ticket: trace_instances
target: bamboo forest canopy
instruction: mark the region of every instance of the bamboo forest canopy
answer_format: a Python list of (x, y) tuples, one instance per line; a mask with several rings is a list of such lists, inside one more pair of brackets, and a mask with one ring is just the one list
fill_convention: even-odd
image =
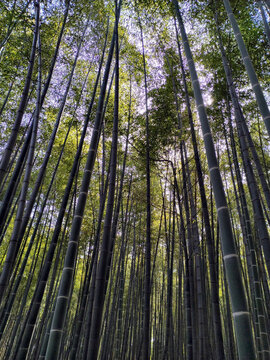
[(270, 1), (234, 0), (105, 0), (1, 0), (0, 5), (0, 345), (0, 359), (31, 360), (124, 360), (129, 359), (182, 360), (270, 360), (270, 141)]

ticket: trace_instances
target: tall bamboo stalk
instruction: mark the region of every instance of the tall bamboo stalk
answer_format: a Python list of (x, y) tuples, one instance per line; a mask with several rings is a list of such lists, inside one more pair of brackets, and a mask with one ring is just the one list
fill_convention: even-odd
[(253, 336), (250, 321), (250, 314), (247, 307), (246, 299), (240, 266), (235, 244), (224, 190), (219, 170), (210, 128), (203, 100), (194, 62), (182, 19), (179, 9), (177, 0), (173, 0), (173, 2), (178, 20), (183, 43), (191, 77), (195, 98), (203, 135), (210, 177), (213, 188), (221, 233), (221, 237), (223, 257), (229, 288), (237, 340), (239, 359), (255, 359), (255, 352)]

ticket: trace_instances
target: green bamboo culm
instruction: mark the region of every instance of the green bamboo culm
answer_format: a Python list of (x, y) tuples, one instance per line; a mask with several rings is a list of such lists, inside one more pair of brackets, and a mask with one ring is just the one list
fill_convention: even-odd
[(204, 141), (210, 177), (213, 188), (221, 235), (222, 252), (225, 266), (226, 276), (228, 282), (234, 322), (235, 331), (237, 340), (238, 352), (240, 360), (256, 360), (254, 341), (250, 320), (250, 314), (247, 307), (245, 292), (243, 284), (240, 265), (233, 236), (227, 203), (217, 160), (211, 132), (203, 100), (199, 82), (187, 36), (179, 9), (177, 0), (172, 0), (174, 5), (176, 14), (179, 24), (182, 39), (191, 77), (197, 109), (201, 125)]
[(256, 74), (251, 60), (247, 50), (244, 42), (238, 25), (235, 19), (229, 0), (223, 0), (224, 5), (227, 12), (228, 17), (232, 26), (237, 43), (249, 78), (252, 86), (253, 91), (254, 91), (257, 103), (262, 116), (269, 135), (270, 137), (270, 112), (262, 90)]
[(59, 355), (65, 321), (68, 308), (68, 300), (71, 295), (71, 291), (77, 256), (77, 252), (82, 222), (89, 188), (99, 142), (102, 125), (102, 117), (104, 101), (111, 65), (114, 49), (115, 39), (115, 35), (113, 35), (108, 55), (106, 67), (104, 72), (95, 120), (89, 148), (80, 191), (75, 211), (75, 215), (72, 222), (68, 244), (64, 262), (64, 266), (61, 277), (51, 328), (45, 358), (47, 360), (55, 360), (59, 359)]
[(270, 29), (265, 13), (263, 6), (263, 2), (262, 1), (258, 1), (258, 4), (261, 14), (264, 25), (265, 34), (269, 45), (270, 47)]

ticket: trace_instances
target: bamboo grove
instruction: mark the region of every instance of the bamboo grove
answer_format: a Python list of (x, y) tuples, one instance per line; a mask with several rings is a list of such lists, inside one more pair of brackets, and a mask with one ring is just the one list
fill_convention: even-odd
[(92, 360), (145, 359), (225, 360), (270, 359), (270, 143), (270, 1), (234, 0), (179, 1), (175, 0), (81, 0), (2, 0), (0, 4), (0, 151), (0, 359)]

